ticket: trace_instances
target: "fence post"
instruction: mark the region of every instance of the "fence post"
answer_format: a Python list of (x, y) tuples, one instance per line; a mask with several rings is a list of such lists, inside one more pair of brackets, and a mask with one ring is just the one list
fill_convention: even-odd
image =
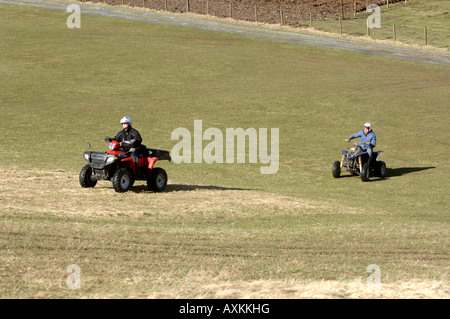
[(387, 8), (389, 8), (389, 0), (387, 0)]
[(395, 42), (396, 40), (396, 26), (397, 25), (393, 24), (393, 36)]
[(357, 5), (356, 0), (354, 0), (354, 18), (356, 18), (356, 14), (357, 8), (356, 10)]
[(144, 9), (145, 7), (145, 0), (142, 0), (143, 6)]
[(342, 35), (342, 21), (341, 17), (339, 17), (339, 21), (340, 35)]
[(280, 6), (280, 24), (283, 25), (284, 23), (283, 14), (283, 10)]
[(258, 22), (258, 9), (256, 4), (255, 7), (255, 22)]
[(168, 11), (168, 7), (167, 0), (165, 0), (164, 6), (164, 10), (167, 11)]
[(232, 18), (232, 4), (230, 1), (229, 6), (229, 17)]
[(186, 6), (187, 12), (190, 12), (190, 5), (189, 0), (186, 0)]
[(368, 25), (367, 28), (367, 36), (370, 37), (370, 29)]
[(344, 9), (343, 0), (340, 0), (341, 8), (341, 14), (343, 20), (344, 18)]
[(310, 26), (312, 29), (312, 14), (310, 11)]
[(206, 3), (206, 14), (209, 15), (209, 0), (207, 0)]
[(429, 44), (427, 42), (427, 28), (425, 25), (424, 29), (425, 43), (425, 45)]

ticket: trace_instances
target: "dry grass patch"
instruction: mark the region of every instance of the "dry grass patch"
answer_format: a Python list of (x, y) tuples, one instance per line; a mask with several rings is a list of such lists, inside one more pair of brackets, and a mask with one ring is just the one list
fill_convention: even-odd
[[(383, 213), (363, 210), (251, 190), (225, 188), (217, 186), (172, 183), (164, 193), (149, 192), (144, 185), (137, 184), (131, 192), (117, 194), (108, 182), (99, 183), (94, 189), (82, 189), (78, 184), (77, 175), (69, 172), (10, 169), (2, 168), (0, 186), (0, 248), (4, 252), (0, 256), (0, 295), (6, 297), (149, 298), (417, 298), (448, 297), (448, 253), (442, 246), (447, 240), (445, 227), (412, 221), (400, 228), (398, 223), (386, 222)], [(376, 290), (367, 289), (364, 279), (367, 265), (375, 263), (381, 265), (383, 286)], [(83, 289), (73, 290), (66, 288), (66, 266), (76, 263), (82, 269)]]
[(3, 177), (0, 182), (0, 210), (5, 211), (17, 210), (26, 213), (41, 212), (52, 213), (60, 215), (97, 216), (128, 216), (132, 217), (156, 215), (160, 216), (195, 215), (215, 215), (219, 212), (226, 215), (232, 214), (236, 217), (243, 214), (248, 217), (254, 214), (283, 214), (296, 212), (300, 214), (321, 213), (359, 213), (358, 209), (345, 207), (324, 202), (315, 202), (292, 197), (241, 189), (237, 189), (208, 185), (188, 185), (169, 181), (166, 191), (162, 193), (155, 193), (147, 190), (145, 182), (137, 181), (132, 190), (124, 194), (115, 193), (110, 182), (101, 180), (94, 189), (82, 189), (78, 182), (78, 175), (60, 170), (52, 171), (9, 169), (0, 169)]

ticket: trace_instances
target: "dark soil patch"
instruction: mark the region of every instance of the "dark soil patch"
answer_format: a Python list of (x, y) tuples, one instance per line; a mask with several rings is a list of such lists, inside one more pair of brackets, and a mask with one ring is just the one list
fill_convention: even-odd
[[(311, 15), (312, 19), (319, 20), (340, 16), (343, 8), (344, 15), (355, 11), (355, 2), (356, 4), (356, 12), (365, 11), (367, 5), (372, 4), (385, 5), (387, 0), (342, 0), (343, 7), (340, 0), (102, 0), (93, 0), (94, 3), (103, 2), (113, 5), (119, 5), (123, 4), (136, 7), (145, 7), (150, 9), (165, 10), (172, 12), (183, 13), (189, 11), (193, 13), (204, 14), (208, 14), (222, 18), (232, 17), (237, 20), (254, 21), (262, 22), (272, 24), (280, 24), (283, 18), (283, 24), (293, 26), (301, 26), (301, 22), (309, 21)], [(404, 0), (390, 0), (390, 3), (398, 2)]]

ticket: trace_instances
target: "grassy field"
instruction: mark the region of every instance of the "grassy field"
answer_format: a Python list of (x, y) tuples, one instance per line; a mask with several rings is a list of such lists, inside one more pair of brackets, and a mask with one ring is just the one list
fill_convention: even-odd
[[(448, 193), (450, 141), (448, 109), (450, 72), (449, 67), (245, 36), (95, 16), (83, 15), (81, 29), (66, 28), (67, 12), (0, 4), (0, 20), (5, 22), (0, 30), (0, 109), (4, 134), (0, 186), (0, 297), (79, 298), (150, 297), (273, 298), (324, 297), (328, 298), (361, 297), (449, 297), (449, 204)], [(194, 120), (203, 120), (203, 128), (280, 128), (280, 168), (275, 175), (260, 175), (261, 164), (161, 164), (170, 175), (167, 192), (154, 194), (138, 182), (131, 192), (117, 195), (109, 182), (100, 182), (95, 189), (82, 189), (78, 184), (78, 172), (84, 164), (82, 153), (88, 140), (96, 150), (105, 150), (104, 135), (112, 136), (120, 130), (119, 119), (126, 114), (132, 117), (147, 146), (171, 150), (176, 143), (170, 139), (172, 130), (182, 126), (192, 131)], [(357, 177), (332, 179), (331, 164), (340, 158), (340, 150), (346, 148), (345, 138), (360, 129), (365, 121), (371, 121), (378, 138), (377, 149), (386, 151), (380, 156), (387, 163), (389, 178), (363, 183)], [(81, 267), (82, 289), (68, 289), (66, 267), (72, 263)], [(380, 265), (382, 288), (367, 289), (367, 268), (371, 264)]]
[[(450, 7), (450, 0), (413, 0), (406, 3), (400, 2), (389, 5), (389, 9), (386, 5), (380, 6), (381, 20), (381, 28), (375, 28), (371, 29), (371, 38), (381, 40), (394, 40), (393, 29), (393, 25), (396, 24), (396, 41), (403, 43), (425, 46), (424, 26), (427, 26), (427, 45), (440, 48), (449, 48), (450, 40), (450, 19), (449, 15)], [(357, 36), (367, 36), (367, 30), (366, 21), (370, 13), (365, 12), (358, 12), (355, 17), (353, 13), (346, 14), (345, 19), (342, 23), (343, 34)], [(313, 27), (319, 30), (334, 33), (340, 33), (338, 17), (331, 19), (320, 21), (313, 21)], [(303, 26), (309, 26), (310, 20), (299, 22)]]

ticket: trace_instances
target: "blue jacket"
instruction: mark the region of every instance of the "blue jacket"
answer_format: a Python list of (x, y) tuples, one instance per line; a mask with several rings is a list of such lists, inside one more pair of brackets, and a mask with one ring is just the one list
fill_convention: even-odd
[[(373, 131), (370, 131), (366, 136), (364, 133), (364, 129), (348, 137), (349, 140), (351, 140), (359, 137), (360, 139), (361, 137), (360, 142), (361, 144), (365, 142), (370, 142), (371, 145), (370, 145), (373, 149), (376, 145), (376, 137)], [(361, 145), (362, 150), (365, 150), (369, 147), (366, 145)]]

